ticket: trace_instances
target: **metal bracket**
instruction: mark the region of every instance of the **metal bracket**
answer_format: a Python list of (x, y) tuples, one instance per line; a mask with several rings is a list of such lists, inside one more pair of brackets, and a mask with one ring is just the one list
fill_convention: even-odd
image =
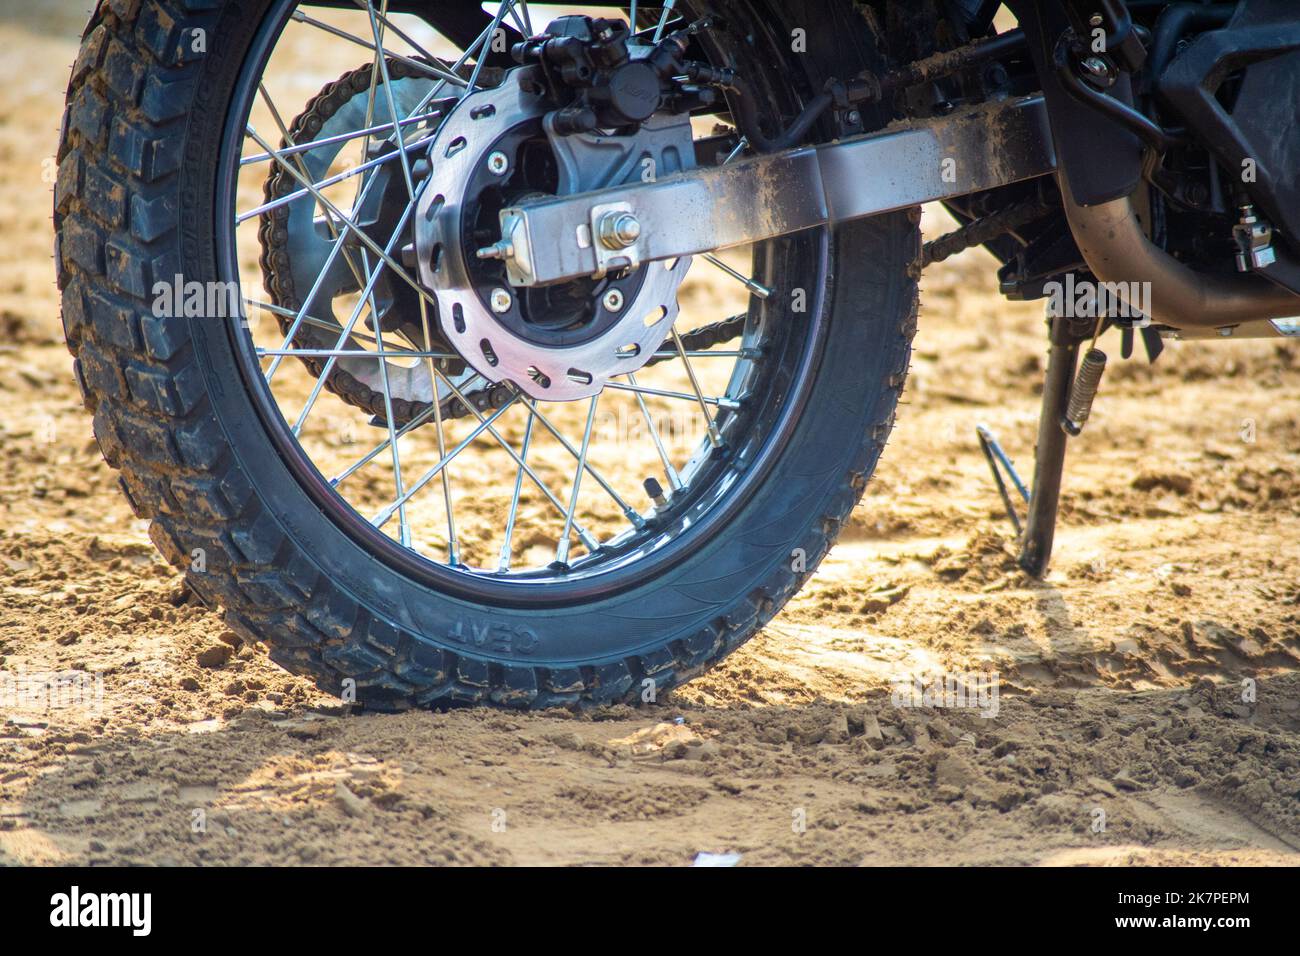
[[(1031, 96), (988, 103), (939, 119), (898, 124), (881, 131), (821, 147), (796, 149), (721, 166), (687, 171), (644, 184), (623, 185), (576, 195), (541, 198), (503, 209), (502, 224), (510, 226), (513, 251), (529, 261), (528, 285), (540, 285), (600, 274), (616, 256), (646, 263), (703, 253), (990, 189), (1054, 172), (1056, 159), (1042, 96)], [(607, 256), (596, 233), (598, 211), (625, 206), (640, 228), (632, 254), (625, 247)]]

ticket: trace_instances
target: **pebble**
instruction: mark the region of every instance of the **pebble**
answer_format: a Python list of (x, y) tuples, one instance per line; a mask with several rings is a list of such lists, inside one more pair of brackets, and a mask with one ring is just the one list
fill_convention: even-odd
[(365, 815), (368, 810), (368, 803), (340, 781), (335, 786), (334, 801), (348, 817), (359, 817)]
[(232, 650), (227, 644), (211, 645), (198, 653), (195, 660), (201, 667), (210, 668), (218, 668), (222, 666), (231, 658)]

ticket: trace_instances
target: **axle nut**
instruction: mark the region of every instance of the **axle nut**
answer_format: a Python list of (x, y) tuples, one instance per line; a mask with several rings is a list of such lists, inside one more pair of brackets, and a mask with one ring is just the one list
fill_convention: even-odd
[(641, 237), (641, 224), (632, 214), (625, 212), (610, 212), (601, 217), (598, 228), (598, 236), (602, 244), (608, 249), (622, 249), (631, 246)]

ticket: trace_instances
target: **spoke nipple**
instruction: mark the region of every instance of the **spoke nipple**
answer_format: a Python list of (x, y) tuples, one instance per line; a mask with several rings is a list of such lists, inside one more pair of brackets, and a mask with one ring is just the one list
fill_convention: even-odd
[(668, 500), (660, 483), (654, 477), (647, 477), (643, 484), (645, 490), (648, 496), (659, 509), (667, 508), (669, 504)]

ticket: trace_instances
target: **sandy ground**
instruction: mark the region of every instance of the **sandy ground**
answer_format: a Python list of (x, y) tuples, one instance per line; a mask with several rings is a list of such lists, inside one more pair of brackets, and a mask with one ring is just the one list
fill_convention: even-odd
[[(94, 705), (46, 709), (8, 700), (0, 714), (0, 863), (594, 863), (689, 864), (699, 852), (739, 854), (744, 864), (1291, 863), (1300, 860), (1300, 367), (1296, 347), (1269, 342), (1171, 347), (1156, 365), (1115, 362), (1088, 432), (1073, 445), (1054, 569), (1045, 583), (1030, 582), (1013, 569), (1011, 540), (973, 435), (976, 421), (989, 422), (1024, 468), (1030, 464), (1042, 346), (1041, 307), (1002, 302), (986, 255), (972, 251), (927, 273), (914, 368), (893, 441), (846, 534), (813, 581), (766, 630), (716, 670), (650, 708), (526, 715), (481, 711), (354, 716), (228, 633), (216, 615), (190, 602), (130, 512), (94, 445), (62, 342), (50, 260), (49, 181), (63, 86), (82, 20), (78, 3), (27, 5), (0, 0), (0, 48), (9, 79), (0, 91), (0, 575), (0, 680), (71, 670), (93, 674)], [(917, 674), (999, 673), (999, 695), (974, 707), (909, 706), (896, 689)]]

